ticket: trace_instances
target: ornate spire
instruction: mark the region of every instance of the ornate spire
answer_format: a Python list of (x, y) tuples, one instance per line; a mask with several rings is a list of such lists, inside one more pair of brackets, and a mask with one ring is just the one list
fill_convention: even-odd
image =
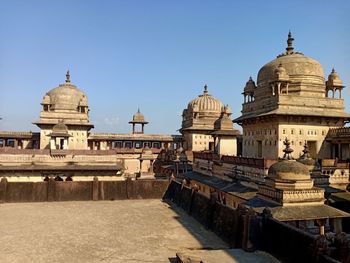
[(204, 90), (203, 94), (206, 95), (208, 94), (208, 88), (207, 84), (205, 84), (204, 89)]
[(71, 82), (70, 79), (70, 74), (69, 70), (67, 70), (66, 77), (66, 83), (70, 83)]
[(305, 142), (303, 151), (303, 155), (299, 158), (304, 159), (308, 159), (312, 158), (310, 156), (309, 148), (306, 140)]
[(291, 154), (294, 150), (291, 148), (290, 147), (290, 142), (286, 136), (284, 143), (283, 141), (283, 144), (287, 147), (283, 150), (284, 154), (283, 159), (286, 160), (293, 160), (293, 158)]
[(140, 113), (140, 108), (138, 107), (137, 113)]
[(287, 45), (286, 52), (287, 50), (286, 54), (292, 54), (294, 53), (293, 49), (294, 50), (293, 44), (294, 38), (293, 38), (291, 33), (289, 30), (287, 42), (288, 46)]

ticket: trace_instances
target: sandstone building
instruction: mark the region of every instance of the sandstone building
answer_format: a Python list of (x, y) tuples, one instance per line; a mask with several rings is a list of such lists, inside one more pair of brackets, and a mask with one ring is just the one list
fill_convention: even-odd
[[(312, 158), (325, 158), (336, 157), (334, 152), (339, 150), (334, 149), (326, 138), (330, 129), (343, 127), (346, 121), (350, 121), (350, 115), (344, 112), (344, 101), (342, 97), (342, 90), (344, 86), (339, 76), (333, 68), (325, 82), (323, 67), (319, 62), (299, 52), (294, 51), (292, 36), (289, 32), (286, 51), (273, 60), (265, 65), (259, 70), (256, 85), (251, 77), (247, 82), (243, 92), (244, 100), (242, 107), (242, 115), (233, 121), (243, 126), (243, 156), (252, 157), (261, 157), (267, 159), (276, 159), (283, 156), (283, 141), (287, 136), (291, 141), (292, 147), (294, 148), (296, 157), (301, 155), (306, 140)], [(343, 156), (349, 156), (349, 144), (343, 144)]]
[(184, 145), (184, 149), (188, 151), (214, 151), (220, 154), (227, 155), (236, 155), (237, 151), (237, 142), (236, 138), (240, 132), (234, 129), (230, 117), (232, 113), (231, 109), (220, 101), (209, 94), (207, 85), (205, 84), (203, 94), (192, 100), (188, 104), (187, 108), (183, 110), (182, 119), (182, 126), (180, 130), (183, 136)]

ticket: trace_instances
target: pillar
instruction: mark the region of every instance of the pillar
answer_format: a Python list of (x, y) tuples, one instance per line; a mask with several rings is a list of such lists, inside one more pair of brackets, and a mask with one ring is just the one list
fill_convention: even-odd
[(0, 203), (2, 203), (6, 201), (6, 193), (7, 185), (7, 181), (6, 177), (2, 177), (0, 183)]
[(140, 172), (139, 173), (141, 178), (142, 172), (142, 163), (144, 161), (140, 159)]
[(48, 181), (47, 184), (48, 182), (47, 188), (48, 186), (47, 191), (47, 201), (55, 201), (55, 184), (54, 177), (52, 176), (50, 176)]
[(52, 138), (50, 140), (50, 149), (56, 149), (55, 140), (56, 139)]
[(317, 219), (316, 222), (319, 226), (319, 234), (322, 236), (326, 235), (325, 234), (325, 219)]
[(14, 139), (14, 148), (17, 149), (18, 147), (18, 140), (16, 139)]
[(142, 122), (142, 135), (144, 132), (144, 124)]
[(68, 149), (68, 138), (64, 138), (63, 149), (66, 149), (64, 150)]
[(150, 160), (150, 173), (153, 173), (153, 166), (154, 160)]
[(96, 176), (94, 176), (92, 184), (92, 200), (94, 201), (98, 201), (99, 199), (99, 184), (98, 177)]

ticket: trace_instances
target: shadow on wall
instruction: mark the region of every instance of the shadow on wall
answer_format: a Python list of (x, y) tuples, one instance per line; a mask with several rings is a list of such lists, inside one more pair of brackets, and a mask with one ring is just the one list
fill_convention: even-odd
[[(225, 241), (232, 248), (242, 248), (247, 251), (263, 250), (271, 254), (284, 262), (347, 262), (350, 258), (350, 252), (348, 248), (350, 242), (344, 233), (335, 236), (335, 241), (331, 244), (326, 240), (324, 236), (316, 236), (312, 235), (272, 218), (268, 209), (261, 215), (256, 214), (254, 211), (241, 206), (236, 209), (231, 208), (205, 196), (175, 181), (171, 181), (163, 199), (171, 205), (175, 211), (174, 204), (181, 208), (207, 228), (211, 230)], [(184, 222), (183, 226), (187, 228), (189, 232), (199, 240), (201, 240), (196, 237), (197, 233), (192, 233), (190, 228)], [(179, 221), (182, 223), (180, 216)]]

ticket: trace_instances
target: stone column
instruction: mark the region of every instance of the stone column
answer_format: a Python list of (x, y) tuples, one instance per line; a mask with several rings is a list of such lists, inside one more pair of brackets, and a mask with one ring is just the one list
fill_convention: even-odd
[(18, 147), (18, 140), (16, 139), (14, 139), (14, 148), (17, 149)]
[(94, 176), (92, 184), (92, 200), (94, 201), (98, 201), (99, 199), (99, 184), (98, 177), (96, 176)]
[(68, 138), (64, 138), (63, 148), (64, 150), (68, 149)]
[(150, 173), (153, 173), (153, 166), (154, 160), (150, 160)]
[(143, 160), (140, 159), (140, 171), (139, 174), (141, 178), (142, 172), (142, 166)]
[(55, 138), (51, 138), (50, 143), (50, 149), (56, 149), (56, 147)]
[(326, 235), (325, 234), (325, 219), (317, 219), (316, 222), (319, 226), (319, 234), (322, 236)]
[(7, 185), (7, 181), (6, 177), (2, 177), (0, 183), (0, 203), (4, 203), (6, 200), (6, 195)]
[(47, 201), (55, 201), (55, 184), (54, 177), (52, 176), (50, 176), (48, 181), (47, 184), (48, 182), (47, 188), (48, 186), (47, 191)]

